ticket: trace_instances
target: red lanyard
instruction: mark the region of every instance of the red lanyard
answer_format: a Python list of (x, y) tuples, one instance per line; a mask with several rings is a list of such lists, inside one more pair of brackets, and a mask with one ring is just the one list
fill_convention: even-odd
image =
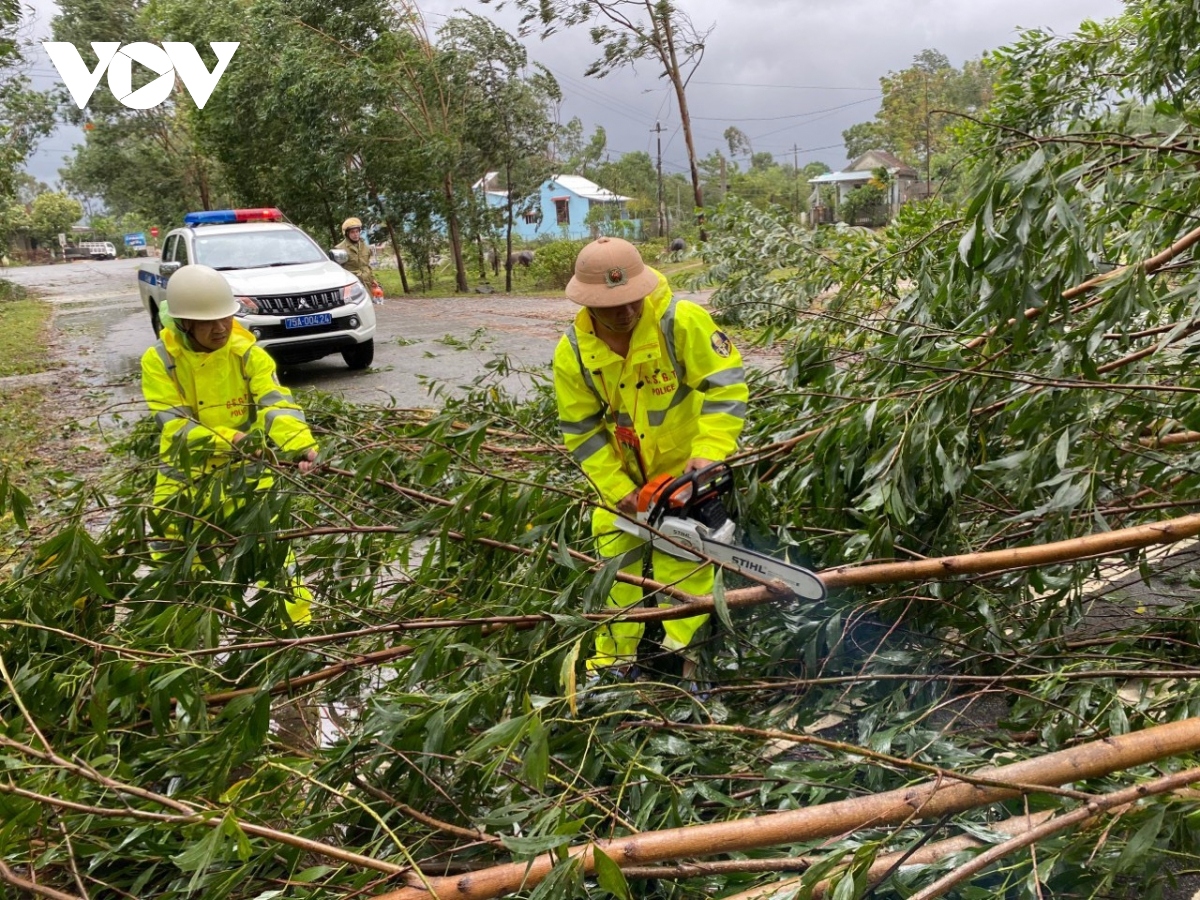
[[(628, 426), (619, 424), (617, 405), (608, 392), (607, 385), (601, 373), (601, 379), (612, 418), (617, 447), (627, 473), (640, 479), (640, 484), (644, 484), (649, 480), (642, 453), (640, 440), (636, 430), (636, 417), (638, 404), (640, 400), (640, 379), (634, 398), (633, 409), (630, 416), (632, 424)], [(616, 397), (621, 397), (619, 388)], [(624, 363), (621, 374), (624, 376)]]

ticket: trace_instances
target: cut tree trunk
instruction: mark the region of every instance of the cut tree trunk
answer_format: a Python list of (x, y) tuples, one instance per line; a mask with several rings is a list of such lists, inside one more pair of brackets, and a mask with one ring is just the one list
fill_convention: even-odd
[[(863, 828), (877, 828), (955, 813), (1019, 796), (1019, 790), (954, 782), (944, 778), (874, 795), (852, 798), (813, 807), (731, 821), (649, 832), (574, 848), (569, 854), (588, 874), (595, 871), (595, 846), (622, 867), (749, 850), (848, 834)], [(1102, 776), (1200, 748), (1200, 718), (1192, 718), (1051, 753), (1045, 756), (971, 773), (988, 779), (1053, 786)], [(520, 890), (531, 890), (563, 862), (555, 854), (543, 854), (531, 860), (504, 864), (462, 876), (414, 880), (410, 886), (378, 896), (378, 900), (487, 900)]]

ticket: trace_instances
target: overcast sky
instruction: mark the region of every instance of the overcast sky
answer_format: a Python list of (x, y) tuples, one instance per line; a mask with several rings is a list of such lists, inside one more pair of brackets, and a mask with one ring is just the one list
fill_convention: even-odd
[[(796, 155), (801, 165), (820, 159), (836, 170), (847, 164), (840, 133), (850, 125), (873, 118), (879, 103), (878, 80), (885, 73), (904, 68), (925, 48), (941, 50), (955, 66), (1014, 40), (1019, 28), (1042, 27), (1070, 35), (1084, 19), (1104, 19), (1122, 11), (1119, 0), (779, 0), (679, 0), (700, 29), (713, 28), (702, 63), (689, 86), (688, 98), (699, 155), (724, 146), (723, 130), (734, 124), (749, 136), (755, 151), (769, 151), (782, 160)], [(606, 129), (611, 156), (638, 150), (655, 153), (653, 127), (661, 120), (664, 171), (686, 171), (686, 152), (673, 93), (649, 64), (601, 79), (585, 78), (583, 72), (595, 56), (585, 28), (575, 28), (542, 41), (533, 36), (525, 40), (531, 59), (548, 66), (563, 88), (562, 121), (578, 115), (589, 134), (597, 124)], [(417, 0), (433, 31), (459, 8), (494, 17), (498, 23), (515, 32), (517, 17), (511, 8), (499, 11), (476, 0)], [(60, 129), (46, 141), (26, 166), (37, 178), (53, 183), (72, 144), (83, 139), (79, 131)], [(45, 40), (56, 7), (52, 0), (26, 0), (33, 12), (34, 39)], [(51, 63), (38, 46), (29, 71), (39, 88), (60, 81)], [(214, 34), (211, 40), (228, 40), (236, 36)]]

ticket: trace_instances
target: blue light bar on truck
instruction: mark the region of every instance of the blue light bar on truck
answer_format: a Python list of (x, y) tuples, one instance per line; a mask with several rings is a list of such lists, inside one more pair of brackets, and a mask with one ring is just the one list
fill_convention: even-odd
[(283, 214), (278, 208), (251, 208), (249, 209), (233, 209), (191, 212), (186, 214), (184, 218), (184, 225), (191, 227), (202, 225), (232, 224), (247, 222), (272, 221), (283, 221)]

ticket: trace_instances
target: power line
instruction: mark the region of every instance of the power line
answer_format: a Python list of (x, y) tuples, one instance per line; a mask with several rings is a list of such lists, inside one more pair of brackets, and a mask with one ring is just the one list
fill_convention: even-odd
[(877, 94), (876, 96), (831, 107), (800, 113), (779, 116), (763, 117), (748, 117), (736, 118), (695, 116), (694, 119), (712, 121), (738, 122), (775, 121), (813, 116), (846, 108), (882, 98), (883, 94)]
[(804, 90), (825, 90), (864, 91), (878, 91), (878, 86), (868, 87), (831, 86), (811, 85), (789, 85), (758, 83), (701, 81), (697, 80), (691, 83), (718, 86), (766, 88), (774, 88)]
[[(806, 121), (797, 123), (778, 129), (758, 135), (752, 139), (755, 140), (790, 130), (797, 127), (808, 125), (821, 120), (835, 115), (840, 109), (832, 111), (820, 116), (816, 116)], [(851, 106), (855, 104), (847, 104), (847, 106)]]

